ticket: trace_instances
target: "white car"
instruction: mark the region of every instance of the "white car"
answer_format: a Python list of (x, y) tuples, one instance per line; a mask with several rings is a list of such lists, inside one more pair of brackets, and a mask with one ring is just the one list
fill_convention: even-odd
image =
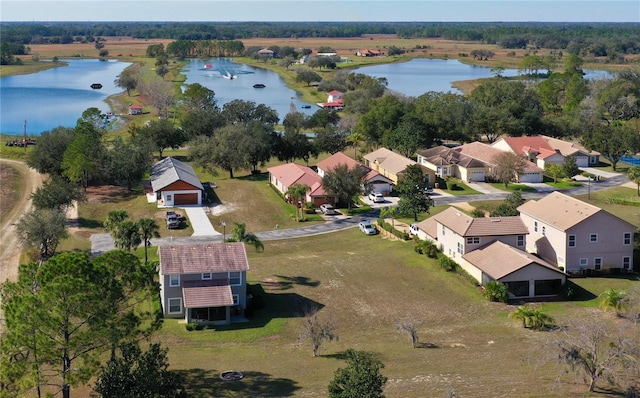
[(412, 235), (418, 235), (419, 229), (417, 225), (418, 224), (411, 224), (409, 231), (409, 234)]
[(383, 203), (385, 202), (385, 198), (384, 197), (381, 193), (377, 192), (373, 193), (371, 193), (369, 194), (369, 198), (372, 202), (377, 203)]
[(369, 235), (374, 235), (378, 233), (378, 231), (375, 226), (370, 223), (369, 221), (365, 220), (364, 220), (359, 223), (359, 228), (364, 234)]
[(322, 214), (329, 215), (336, 215), (337, 213), (334, 207), (330, 204), (322, 204), (320, 207)]

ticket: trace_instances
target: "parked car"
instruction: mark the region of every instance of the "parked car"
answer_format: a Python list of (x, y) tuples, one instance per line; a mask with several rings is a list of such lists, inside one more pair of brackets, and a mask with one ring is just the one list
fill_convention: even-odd
[(320, 207), (322, 214), (329, 215), (333, 215), (337, 214), (337, 213), (334, 207), (330, 204), (322, 204)]
[(433, 188), (430, 186), (426, 186), (425, 188), (425, 192), (429, 194), (432, 194), (433, 192)]
[(364, 234), (369, 235), (374, 235), (378, 233), (378, 231), (375, 226), (371, 224), (368, 220), (362, 220), (359, 224), (359, 228)]
[(409, 234), (412, 235), (417, 235), (419, 231), (417, 224), (411, 224), (410, 228), (409, 229)]
[(173, 211), (167, 211), (165, 217), (166, 225), (168, 229), (175, 229), (180, 227), (181, 216)]
[(385, 199), (382, 193), (376, 192), (369, 194), (369, 199), (375, 203), (384, 203), (385, 201)]

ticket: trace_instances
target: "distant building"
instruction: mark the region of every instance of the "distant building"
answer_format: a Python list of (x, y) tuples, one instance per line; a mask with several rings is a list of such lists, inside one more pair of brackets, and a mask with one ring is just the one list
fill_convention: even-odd
[(129, 114), (132, 115), (139, 115), (143, 114), (143, 107), (139, 105), (133, 105), (129, 107)]

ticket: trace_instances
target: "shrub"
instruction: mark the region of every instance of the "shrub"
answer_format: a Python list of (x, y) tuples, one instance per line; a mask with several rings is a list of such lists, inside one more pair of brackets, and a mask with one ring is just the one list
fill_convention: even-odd
[(448, 257), (445, 256), (441, 256), (439, 260), (439, 265), (440, 263), (441, 268), (448, 272), (451, 272), (456, 271), (457, 265), (453, 260)]
[(198, 330), (199, 324), (198, 322), (190, 322), (185, 325), (186, 330), (189, 331)]
[(437, 248), (432, 242), (424, 240), (420, 240), (414, 248), (415, 251), (420, 254), (426, 255), (430, 258), (434, 258), (434, 259), (438, 257), (438, 250)]
[(497, 302), (501, 302), (506, 303), (508, 300), (508, 291), (506, 285), (496, 281), (491, 281), (485, 285), (484, 288), (483, 296), (490, 301)]
[(379, 218), (377, 222), (379, 227), (399, 238), (406, 241), (406, 240), (410, 240), (411, 237), (408, 233), (400, 231), (394, 228), (393, 227), (393, 226), (386, 222), (381, 218)]

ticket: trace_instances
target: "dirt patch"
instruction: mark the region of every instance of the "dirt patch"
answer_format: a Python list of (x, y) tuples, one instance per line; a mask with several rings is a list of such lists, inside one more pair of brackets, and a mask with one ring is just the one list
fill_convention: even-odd
[(87, 187), (86, 191), (87, 203), (102, 203), (117, 202), (123, 199), (128, 199), (138, 195), (138, 193), (127, 189), (128, 188), (112, 185), (101, 185), (97, 186), (91, 186)]
[(3, 212), (10, 210), (16, 205), (18, 197), (17, 194), (17, 185), (18, 173), (14, 168), (6, 164), (0, 163), (0, 205), (2, 206)]
[(214, 216), (218, 216), (227, 213), (232, 212), (238, 209), (237, 205), (233, 203), (225, 203), (227, 204), (223, 204), (212, 207), (210, 207), (210, 214)]

